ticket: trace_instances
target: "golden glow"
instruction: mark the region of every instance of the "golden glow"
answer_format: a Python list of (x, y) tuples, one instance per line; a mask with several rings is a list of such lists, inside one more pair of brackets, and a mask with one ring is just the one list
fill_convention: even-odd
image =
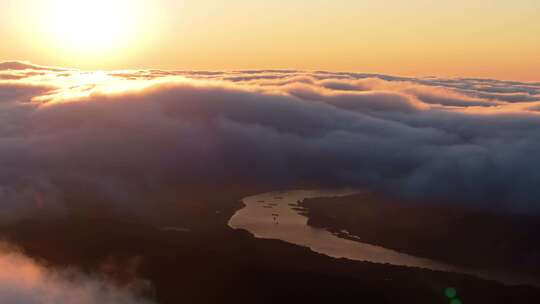
[(88, 69), (158, 68), (169, 69), (251, 69), (284, 68), (351, 71), (420, 76), (472, 76), (522, 80), (540, 80), (540, 17), (540, 1), (536, 0), (331, 0), (289, 0), (285, 1), (219, 0), (0, 0), (0, 60), (26, 60), (45, 65), (65, 66)]
[(45, 27), (50, 34), (60, 47), (69, 49), (76, 52), (83, 52), (90, 53), (115, 48), (124, 47), (136, 32), (138, 25), (132, 10), (131, 1), (125, 0), (94, 0), (90, 1), (78, 0), (53, 0), (48, 3), (48, 13), (44, 14)]
[[(150, 46), (155, 45), (154, 41), (158, 36), (160, 25), (158, 21), (158, 4), (153, 0), (51, 0), (47, 1), (35, 0), (18, 0), (4, 4), (0, 3), (0, 18), (2, 25), (0, 29), (0, 39), (10, 41), (10, 45), (5, 52), (11, 52), (10, 58), (39, 62), (43, 62), (53, 65), (60, 65), (89, 68), (106, 68), (128, 62), (133, 62), (134, 58), (139, 58)], [(0, 51), (1, 58), (4, 47)]]

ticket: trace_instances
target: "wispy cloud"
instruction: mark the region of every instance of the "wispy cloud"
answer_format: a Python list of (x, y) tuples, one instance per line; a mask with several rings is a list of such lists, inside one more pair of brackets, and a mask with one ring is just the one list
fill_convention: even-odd
[(38, 262), (28, 257), (6, 243), (0, 243), (0, 286), (0, 303), (9, 303), (41, 304), (45, 303), (66, 304), (150, 304), (151, 302), (138, 297), (132, 290), (120, 288), (103, 278), (87, 275), (74, 269), (65, 269), (61, 270), (52, 268)]

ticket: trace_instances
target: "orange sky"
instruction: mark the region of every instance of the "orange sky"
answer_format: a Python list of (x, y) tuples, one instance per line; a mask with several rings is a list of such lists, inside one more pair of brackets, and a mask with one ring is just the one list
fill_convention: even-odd
[(57, 0), (5, 0), (0, 2), (0, 60), (26, 60), (45, 65), (57, 65), (91, 69), (143, 68), (198, 69), (291, 68), (370, 72), (404, 75), (472, 76), (522, 80), (540, 80), (540, 1), (534, 0), (332, 0), (278, 0), (274, 1), (252, 0), (111, 0), (107, 1)]

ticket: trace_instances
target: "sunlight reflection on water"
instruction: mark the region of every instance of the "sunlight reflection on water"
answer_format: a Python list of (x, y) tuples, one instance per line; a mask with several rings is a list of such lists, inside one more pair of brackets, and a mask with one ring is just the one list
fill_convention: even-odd
[[(465, 269), (428, 259), (417, 257), (381, 247), (342, 238), (324, 229), (313, 228), (307, 225), (308, 218), (300, 213), (298, 202), (307, 198), (347, 196), (356, 192), (348, 190), (335, 191), (302, 190), (266, 193), (245, 198), (243, 201), (246, 206), (235, 214), (229, 221), (229, 226), (235, 229), (243, 229), (253, 234), (256, 238), (267, 239), (276, 239), (309, 248), (315, 252), (335, 258), (346, 258), (352, 260), (421, 268), (439, 271), (464, 273), (474, 275), (482, 278), (499, 281), (508, 284), (529, 284), (539, 286), (539, 282), (532, 279), (519, 278), (510, 275)], [(356, 238), (352, 234), (350, 238)]]

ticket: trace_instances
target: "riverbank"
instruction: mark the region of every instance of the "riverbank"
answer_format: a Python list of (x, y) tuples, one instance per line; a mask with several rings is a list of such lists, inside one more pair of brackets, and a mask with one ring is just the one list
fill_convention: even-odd
[(308, 219), (308, 224), (313, 227), (327, 229), (340, 237), (382, 246), (403, 252), (427, 258), (435, 259), (456, 265), (525, 274), (540, 279), (540, 219), (528, 216), (508, 215), (480, 211), (429, 205), (407, 204), (379, 197), (369, 193), (362, 193), (345, 197), (333, 198), (318, 198), (308, 199), (300, 203)]
[[(115, 265), (107, 275), (121, 283), (135, 276), (151, 282), (152, 290), (147, 292), (160, 304), (193, 303), (339, 303), (358, 301), (368, 303), (449, 303), (443, 292), (446, 287), (455, 287), (464, 303), (534, 303), (540, 296), (540, 290), (527, 287), (509, 287), (495, 282), (477, 279), (472, 276), (330, 258), (305, 248), (279, 241), (255, 239), (250, 233), (227, 228), (227, 222), (243, 206), (241, 198), (260, 192), (259, 188), (226, 188), (209, 191), (195, 191), (158, 206), (160, 217), (151, 219), (111, 213), (105, 210), (82, 211), (63, 218), (28, 221), (0, 228), (0, 236), (21, 247), (29, 256), (42, 260), (55, 267), (75, 267), (89, 273), (111, 269), (110, 264)], [(183, 232), (161, 230), (165, 227), (183, 227)], [(136, 258), (136, 266), (125, 262)]]

